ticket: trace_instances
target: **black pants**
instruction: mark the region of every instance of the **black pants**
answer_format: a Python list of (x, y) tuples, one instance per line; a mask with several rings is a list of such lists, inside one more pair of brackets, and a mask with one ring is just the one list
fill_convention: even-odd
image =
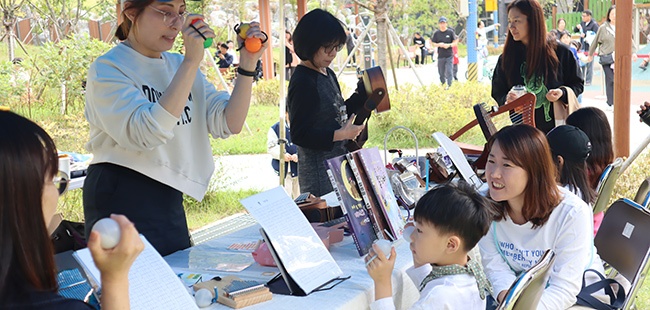
[(602, 65), (603, 68), (605, 80), (605, 87), (607, 100), (607, 104), (610, 106), (614, 106), (614, 71), (611, 67), (611, 65)]
[(93, 224), (99, 219), (110, 216), (110, 214), (122, 214), (128, 217), (134, 224), (139, 233), (143, 234), (159, 253), (164, 256), (191, 246), (185, 213), (183, 207), (183, 198), (181, 192), (133, 170), (113, 164), (103, 163), (90, 165), (84, 184), (83, 201), (87, 237)]

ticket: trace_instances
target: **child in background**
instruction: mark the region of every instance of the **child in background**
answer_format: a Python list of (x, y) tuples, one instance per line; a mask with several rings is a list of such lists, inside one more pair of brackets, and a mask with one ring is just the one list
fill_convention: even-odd
[[(285, 139), (287, 140), (285, 143), (284, 161), (285, 165), (285, 181), (284, 186), (285, 190), (294, 200), (300, 193), (298, 177), (298, 163), (297, 146), (292, 143), (290, 132), (290, 127), (289, 113), (285, 111)], [(280, 146), (279, 141), (280, 131), (280, 123), (276, 122), (269, 130), (267, 133), (267, 151), (272, 157), (272, 167), (279, 176), (280, 170)]]
[(458, 81), (457, 74), (458, 70), (459, 58), (458, 47), (456, 46), (452, 46), (453, 58), (453, 76), (454, 80)]
[[(485, 296), (491, 292), (491, 287), (482, 269), (480, 261), (471, 259), (467, 254), (488, 231), (491, 220), (491, 206), (487, 199), (478, 193), (466, 183), (461, 181), (458, 185), (446, 184), (429, 191), (419, 200), (415, 209), (414, 217), (416, 230), (412, 233), (410, 246), (413, 257), (413, 266), (405, 271), (420, 291), (420, 297), (410, 309), (485, 309), (486, 305)], [(367, 265), (368, 272), (374, 281), (375, 289), (375, 301), (370, 305), (370, 309), (395, 309), (392, 297), (391, 276), (396, 257), (395, 248), (391, 249), (390, 257), (386, 257), (377, 246), (374, 246), (365, 260), (369, 261), (376, 253), (377, 257)]]

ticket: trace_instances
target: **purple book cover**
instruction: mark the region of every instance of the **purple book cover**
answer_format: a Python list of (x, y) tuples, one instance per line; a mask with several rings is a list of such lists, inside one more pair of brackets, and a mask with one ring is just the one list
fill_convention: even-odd
[(338, 198), (344, 213), (346, 213), (349, 228), (360, 256), (366, 255), (372, 245), (373, 241), (377, 239), (369, 216), (365, 209), (363, 199), (352, 170), (345, 155), (325, 160), (330, 172), (330, 179)]
[(368, 149), (361, 149), (357, 151), (363, 167), (372, 187), (372, 192), (376, 195), (376, 199), (390, 227), (391, 233), (396, 240), (401, 238), (405, 223), (393, 191), (389, 182), (389, 178), (385, 166), (377, 147)]

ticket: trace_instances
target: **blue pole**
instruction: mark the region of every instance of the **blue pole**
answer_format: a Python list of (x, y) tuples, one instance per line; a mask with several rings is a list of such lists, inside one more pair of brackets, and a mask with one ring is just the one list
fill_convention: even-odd
[(467, 45), (468, 63), (467, 74), (468, 80), (473, 81), (478, 81), (477, 47), (476, 33), (477, 23), (477, 0), (460, 0), (463, 1), (468, 1), (469, 16), (468, 17), (466, 29), (467, 33)]
[(477, 17), (477, 0), (467, 0), (469, 5), (469, 15), (467, 23), (467, 35), (468, 63), (477, 63), (477, 43), (476, 39)]

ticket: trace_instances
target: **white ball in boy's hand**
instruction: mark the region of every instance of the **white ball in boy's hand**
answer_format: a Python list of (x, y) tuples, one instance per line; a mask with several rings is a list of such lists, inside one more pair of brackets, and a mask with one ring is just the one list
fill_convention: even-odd
[(388, 258), (390, 255), (392, 246), (392, 242), (388, 241), (390, 240), (382, 239), (377, 239), (379, 240), (375, 240), (374, 244), (375, 244), (380, 248), (384, 255)]
[(114, 220), (110, 218), (103, 218), (96, 222), (92, 227), (92, 231), (97, 231), (100, 235), (101, 247), (104, 249), (111, 249), (115, 247), (119, 243), (121, 236), (121, 230), (119, 224)]
[(213, 296), (209, 289), (202, 288), (195, 292), (195, 301), (198, 307), (202, 308), (210, 306), (212, 303)]
[(402, 236), (404, 240), (410, 243), (413, 242), (412, 236), (414, 231), (415, 231), (415, 227), (413, 226), (407, 226), (409, 227), (405, 227), (403, 231)]

